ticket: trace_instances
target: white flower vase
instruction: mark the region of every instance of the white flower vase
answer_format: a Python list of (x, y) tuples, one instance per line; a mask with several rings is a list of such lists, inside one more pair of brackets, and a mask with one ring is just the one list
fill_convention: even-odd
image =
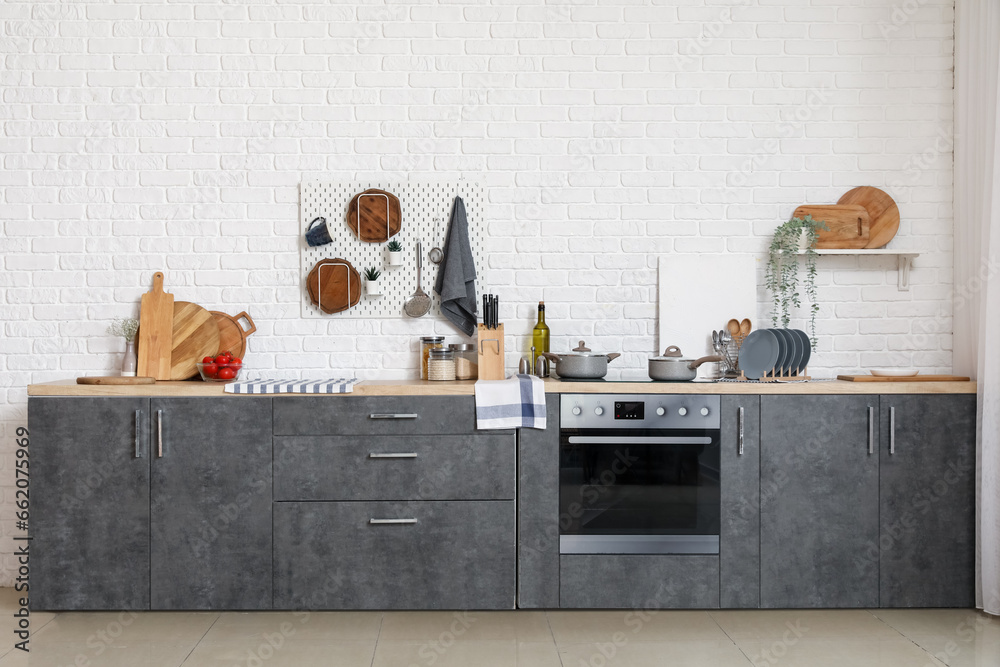
[(377, 280), (374, 281), (368, 280), (366, 282), (366, 294), (370, 297), (378, 297), (383, 295), (383, 294), (380, 282)]
[(121, 374), (124, 377), (135, 377), (137, 374), (137, 358), (136, 354), (135, 339), (126, 340), (126, 347), (123, 359)]
[(388, 265), (391, 267), (398, 267), (403, 265), (403, 251), (393, 251), (389, 250), (388, 253)]

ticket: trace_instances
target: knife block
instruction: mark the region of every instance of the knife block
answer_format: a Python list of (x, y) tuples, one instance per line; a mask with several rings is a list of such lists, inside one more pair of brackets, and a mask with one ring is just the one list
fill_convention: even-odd
[(504, 335), (504, 327), (501, 323), (494, 329), (490, 329), (481, 324), (478, 327), (478, 340), (477, 344), (478, 358), (478, 380), (505, 380), (504, 360), (505, 356)]

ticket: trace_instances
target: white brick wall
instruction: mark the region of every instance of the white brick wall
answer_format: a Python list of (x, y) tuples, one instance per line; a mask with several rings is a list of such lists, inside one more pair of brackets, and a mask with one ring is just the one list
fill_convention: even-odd
[[(903, 222), (892, 246), (920, 251), (909, 292), (897, 291), (893, 259), (820, 259), (820, 350), (812, 369), (823, 374), (878, 365), (912, 365), (931, 372), (951, 370), (953, 0), (654, 0), (379, 4), (293, 0), (260, 3), (7, 0), (1, 4), (0, 217), (3, 256), (0, 420), (2, 427), (1, 586), (12, 581), (14, 428), (25, 422), (26, 384), (116, 369), (120, 346), (103, 334), (110, 317), (131, 315), (154, 270), (166, 270), (168, 289), (179, 298), (231, 312), (250, 309), (260, 329), (250, 341), (249, 365), (291, 374), (300, 369), (356, 369), (361, 377), (412, 377), (416, 335), (455, 332), (441, 321), (299, 319), (297, 185), (303, 179), (378, 176), (480, 177), (490, 187), (489, 264), (480, 268), (482, 288), (502, 293), (510, 348), (523, 349), (538, 299), (545, 298), (556, 351), (584, 336), (595, 349), (624, 351), (614, 370), (642, 370), (656, 343), (656, 261), (663, 252), (764, 252), (773, 228), (802, 203), (832, 203), (846, 190), (861, 183), (886, 188), (899, 203)], [(765, 322), (767, 296), (763, 295), (757, 322)]]

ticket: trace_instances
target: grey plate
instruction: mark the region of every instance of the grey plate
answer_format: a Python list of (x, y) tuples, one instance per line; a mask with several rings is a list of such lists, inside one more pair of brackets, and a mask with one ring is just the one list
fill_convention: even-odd
[(793, 360), (794, 348), (793, 336), (788, 335), (786, 331), (782, 329), (768, 329), (774, 334), (778, 341), (779, 351), (779, 355), (775, 365), (781, 373), (787, 373)]
[(758, 380), (766, 373), (775, 367), (779, 354), (779, 346), (777, 337), (770, 330), (762, 329), (751, 332), (744, 341), (739, 352), (739, 367), (744, 373), (747, 379)]
[(784, 328), (782, 331), (791, 348), (791, 352), (789, 357), (786, 361), (785, 368), (786, 375), (794, 375), (801, 364), (802, 352), (798, 336), (792, 331)]
[(807, 334), (801, 330), (793, 329), (788, 331), (790, 331), (798, 337), (798, 340), (801, 357), (798, 363), (798, 372), (806, 368), (811, 357), (811, 342)]

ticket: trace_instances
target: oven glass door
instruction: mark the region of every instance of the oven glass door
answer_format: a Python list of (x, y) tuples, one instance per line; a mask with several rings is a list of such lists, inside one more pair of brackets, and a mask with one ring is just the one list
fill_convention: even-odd
[(562, 430), (560, 438), (560, 540), (562, 553), (651, 553), (718, 554), (720, 516), (720, 455), (718, 430), (680, 430), (660, 431), (616, 429), (595, 431)]

